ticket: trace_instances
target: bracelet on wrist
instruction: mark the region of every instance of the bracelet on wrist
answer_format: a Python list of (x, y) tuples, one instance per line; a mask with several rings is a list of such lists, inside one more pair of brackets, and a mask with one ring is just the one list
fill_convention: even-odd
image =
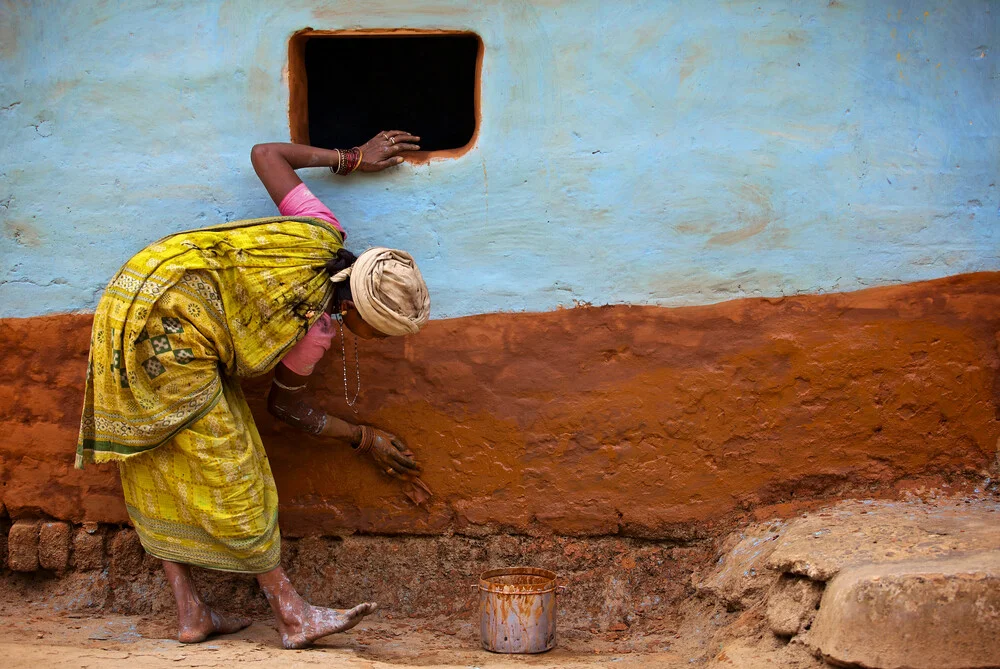
[(277, 380), (275, 377), (272, 381), (274, 385), (283, 390), (291, 392), (297, 392), (302, 390), (306, 388), (308, 384), (304, 384), (297, 386), (289, 386), (282, 383)]
[(336, 169), (332, 164), (329, 168), (332, 173), (345, 176), (354, 172), (360, 167), (363, 159), (363, 153), (359, 147), (352, 147), (354, 148), (344, 150), (334, 149), (337, 153), (338, 159)]
[(375, 430), (369, 426), (365, 425), (360, 426), (361, 436), (359, 442), (356, 446), (352, 446), (358, 454), (368, 453), (373, 448), (375, 441)]

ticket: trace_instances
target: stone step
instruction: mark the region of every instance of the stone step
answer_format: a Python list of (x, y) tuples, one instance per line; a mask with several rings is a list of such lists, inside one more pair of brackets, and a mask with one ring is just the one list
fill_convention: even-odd
[(994, 499), (957, 499), (926, 503), (918, 501), (847, 501), (828, 509), (808, 514), (791, 522), (775, 545), (767, 560), (767, 566), (776, 572), (800, 575), (819, 581), (828, 581), (844, 568), (869, 564), (944, 558), (975, 552), (1000, 550), (1000, 503)]
[(1000, 554), (1000, 550), (908, 562), (890, 562), (845, 568), (828, 582), (807, 641), (831, 664), (887, 669), (975, 669), (1000, 666)]

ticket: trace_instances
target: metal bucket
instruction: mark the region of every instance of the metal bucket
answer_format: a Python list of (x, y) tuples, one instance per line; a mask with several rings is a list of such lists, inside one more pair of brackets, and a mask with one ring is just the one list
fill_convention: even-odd
[(487, 650), (499, 653), (539, 653), (553, 649), (556, 641), (556, 574), (548, 570), (528, 567), (487, 570), (481, 575), (478, 587), (480, 592), (481, 632), (482, 645)]

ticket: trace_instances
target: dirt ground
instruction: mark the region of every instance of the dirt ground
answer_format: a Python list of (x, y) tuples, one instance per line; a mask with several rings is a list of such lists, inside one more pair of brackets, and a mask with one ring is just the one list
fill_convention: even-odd
[[(989, 490), (970, 495), (913, 497), (903, 501), (854, 500), (803, 513), (791, 520), (774, 520), (748, 525), (707, 546), (688, 548), (620, 545), (608, 539), (552, 543), (547, 554), (535, 540), (507, 538), (508, 550), (519, 558), (528, 547), (546, 564), (558, 567), (556, 556), (621, 552), (616, 561), (631, 563), (635, 594), (610, 588), (580, 574), (618, 569), (606, 560), (573, 572), (578, 583), (560, 595), (557, 648), (535, 656), (495, 655), (481, 649), (477, 613), (468, 579), (457, 578), (442, 563), (437, 566), (456, 592), (408, 589), (422, 596), (383, 600), (384, 608), (351, 631), (322, 639), (312, 650), (284, 651), (272, 621), (254, 601), (263, 599), (250, 583), (222, 581), (205, 590), (220, 609), (256, 615), (254, 624), (239, 633), (188, 646), (175, 642), (176, 624), (167, 586), (152, 577), (160, 571), (118, 546), (107, 570), (52, 575), (6, 573), (0, 580), (0, 667), (40, 669), (135, 667), (229, 667), (238, 662), (278, 668), (316, 664), (332, 667), (423, 667), (476, 668), (521, 666), (578, 668), (591, 666), (725, 669), (824, 669), (807, 622), (800, 615), (797, 629), (784, 632), (785, 580), (810, 580), (814, 590), (850, 564), (934, 558), (995, 549), (1000, 493), (992, 483)], [(334, 553), (348, 566), (355, 551), (375, 562), (391, 552), (391, 540), (383, 538), (328, 543), (303, 540), (294, 551), (310, 565), (313, 553)], [(330, 587), (352, 603), (362, 587), (333, 573)], [(308, 596), (316, 603), (329, 604), (334, 595), (318, 588), (328, 572), (320, 570)], [(460, 556), (467, 554), (467, 546), (437, 541), (422, 547)], [(820, 606), (794, 599), (793, 610), (813, 616)], [(131, 588), (129, 598), (106, 598), (108, 580), (119, 590)], [(410, 558), (419, 554), (420, 542), (410, 539), (400, 544)], [(663, 597), (654, 607), (640, 605), (653, 592)], [(650, 566), (649, 574), (635, 568), (635, 558)], [(164, 604), (139, 609), (140, 599)], [(594, 613), (610, 606), (615, 615)], [(115, 602), (133, 607), (123, 614)]]
[(183, 645), (174, 640), (176, 629), (172, 614), (134, 616), (92, 611), (54, 610), (51, 601), (0, 600), (0, 666), (15, 669), (86, 669), (184, 667), (230, 668), (236, 663), (257, 663), (263, 667), (296, 667), (306, 665), (375, 669), (418, 667), (468, 669), (521, 666), (544, 669), (608, 666), (616, 669), (651, 668), (674, 669), (697, 667), (712, 669), (823, 669), (827, 666), (798, 643), (779, 640), (767, 630), (761, 605), (737, 612), (703, 598), (692, 597), (676, 607), (671, 617), (651, 617), (632, 629), (585, 629), (560, 622), (556, 649), (539, 655), (500, 655), (481, 650), (477, 617), (467, 613), (433, 618), (397, 617), (382, 610), (349, 632), (324, 638), (310, 650), (284, 651), (271, 619), (259, 617), (251, 626), (237, 634), (215, 637), (197, 645)]
[(101, 669), (116, 667), (229, 667), (236, 663), (258, 663), (262, 666), (287, 667), (317, 664), (329, 667), (464, 667), (581, 667), (608, 664), (615, 667), (686, 667), (705, 664), (707, 649), (696, 640), (683, 641), (667, 630), (631, 639), (613, 634), (576, 630), (563, 630), (556, 649), (536, 656), (508, 656), (489, 653), (479, 648), (478, 629), (471, 620), (391, 620), (385, 615), (375, 615), (350, 632), (326, 638), (310, 650), (284, 651), (271, 621), (259, 620), (240, 633), (211, 639), (201, 644), (184, 645), (173, 640), (173, 622), (167, 616), (147, 617), (65, 612), (55, 614), (45, 606), (5, 606), (0, 627), (0, 665), (13, 668), (50, 669), (74, 668)]
[[(608, 664), (615, 667), (752, 667), (743, 661), (733, 666), (722, 646), (750, 636), (751, 655), (788, 654), (787, 644), (776, 643), (758, 611), (735, 610), (712, 593), (701, 597), (691, 583), (692, 568), (715, 560), (714, 541), (685, 548), (609, 537), (590, 540), (510, 537), (495, 540), (358, 538), (304, 540), (289, 544), (293, 574), (310, 600), (321, 605), (343, 606), (372, 597), (385, 607), (349, 633), (328, 637), (308, 651), (284, 651), (256, 584), (196, 570), (203, 596), (223, 610), (255, 616), (256, 623), (242, 632), (190, 647), (177, 643), (173, 603), (157, 560), (148, 561), (131, 541), (133, 532), (122, 530), (109, 543), (109, 565), (105, 570), (71, 571), (65, 574), (5, 572), (0, 578), (0, 667), (137, 667), (227, 667), (236, 662), (256, 662), (275, 667), (320, 663), (333, 667), (578, 667)], [(468, 588), (476, 581), (468, 574), (496, 564), (525, 562), (530, 556), (566, 575), (571, 588), (560, 595), (557, 648), (538, 656), (507, 656), (488, 653), (480, 648), (476, 594)], [(375, 572), (392, 582), (372, 585), (356, 575)], [(759, 666), (817, 667), (811, 656), (805, 665), (786, 662)], [(333, 554), (336, 569), (323, 567)], [(460, 574), (449, 566), (453, 563), (465, 565)], [(412, 569), (416, 560), (427, 568)], [(405, 551), (406, 560), (393, 559)]]

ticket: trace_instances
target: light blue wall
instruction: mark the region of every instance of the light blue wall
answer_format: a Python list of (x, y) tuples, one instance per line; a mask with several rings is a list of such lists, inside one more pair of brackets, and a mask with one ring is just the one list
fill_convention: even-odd
[(302, 177), (346, 223), (354, 249), (380, 243), (410, 249), (418, 259), (432, 290), (435, 317), (507, 310), (545, 310), (576, 302), (693, 305), (744, 296), (841, 290), (999, 268), (1000, 86), (997, 63), (998, 4), (990, 1), (914, 2), (758, 0), (754, 2), (488, 2), (410, 1), (54, 2), (0, 1), (0, 313), (9, 317), (93, 308), (105, 282), (129, 255), (168, 232), (274, 212), (248, 162), (254, 142), (287, 140), (287, 39), (294, 30), (395, 27), (472, 29), (484, 38), (482, 124), (477, 147), (460, 159), (399, 168), (391, 174), (342, 180), (319, 170)]

